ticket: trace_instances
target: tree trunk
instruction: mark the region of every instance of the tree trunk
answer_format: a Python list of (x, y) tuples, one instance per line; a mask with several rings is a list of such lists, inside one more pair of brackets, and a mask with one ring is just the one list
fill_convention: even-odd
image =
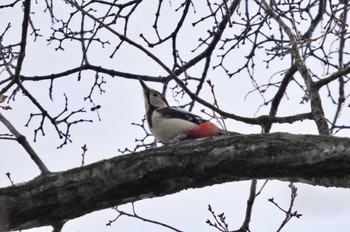
[(62, 172), (52, 173), (40, 176), (28, 182), (0, 189), (0, 230), (24, 229), (55, 224), (59, 222), (75, 218), (94, 211), (147, 198), (165, 195), (189, 188), (198, 188), (226, 182), (245, 180), (254, 178), (259, 179), (275, 179), (302, 182), (314, 185), (346, 187), (350, 187), (350, 139), (337, 137), (306, 135), (295, 135), (282, 133), (272, 134), (242, 135), (225, 136), (181, 142), (133, 154), (123, 155), (86, 166)]

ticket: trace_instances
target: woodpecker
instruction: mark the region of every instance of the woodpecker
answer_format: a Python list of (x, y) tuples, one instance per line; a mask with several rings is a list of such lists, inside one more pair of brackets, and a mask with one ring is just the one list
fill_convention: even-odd
[(146, 113), (146, 117), (149, 128), (151, 132), (160, 143), (170, 143), (176, 141), (188, 139), (193, 139), (214, 136), (220, 134), (220, 129), (216, 125), (201, 117), (183, 109), (169, 105), (166, 99), (162, 95), (161, 93), (156, 90), (149, 88), (140, 78), (139, 80), (143, 89)]

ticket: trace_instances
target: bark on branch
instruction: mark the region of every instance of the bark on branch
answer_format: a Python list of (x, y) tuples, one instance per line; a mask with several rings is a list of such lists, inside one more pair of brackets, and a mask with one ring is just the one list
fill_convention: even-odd
[(133, 154), (125, 155), (102, 161), (87, 166), (66, 171), (42, 175), (26, 183), (0, 189), (0, 228), (5, 230), (31, 228), (46, 225), (50, 225), (78, 217), (93, 211), (143, 199), (171, 194), (187, 188), (198, 188), (226, 182), (254, 179), (273, 179), (303, 182), (315, 185), (345, 187), (350, 187), (350, 139), (325, 136), (303, 135), (295, 135), (283, 133), (273, 134), (243, 135), (223, 136), (178, 143)]

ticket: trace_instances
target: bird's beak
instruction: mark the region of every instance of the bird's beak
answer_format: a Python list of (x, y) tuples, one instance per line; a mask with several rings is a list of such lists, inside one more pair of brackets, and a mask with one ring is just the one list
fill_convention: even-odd
[(150, 89), (141, 78), (138, 78), (144, 91), (145, 92), (149, 92)]

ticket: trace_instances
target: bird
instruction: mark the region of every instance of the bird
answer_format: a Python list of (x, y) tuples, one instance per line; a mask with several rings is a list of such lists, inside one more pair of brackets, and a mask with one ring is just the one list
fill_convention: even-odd
[(177, 141), (215, 136), (220, 134), (222, 130), (213, 123), (201, 117), (181, 108), (173, 106), (170, 106), (164, 96), (158, 91), (148, 87), (144, 81), (140, 78), (139, 78), (143, 91), (147, 123), (150, 130), (154, 137), (160, 142), (164, 144), (171, 143)]

